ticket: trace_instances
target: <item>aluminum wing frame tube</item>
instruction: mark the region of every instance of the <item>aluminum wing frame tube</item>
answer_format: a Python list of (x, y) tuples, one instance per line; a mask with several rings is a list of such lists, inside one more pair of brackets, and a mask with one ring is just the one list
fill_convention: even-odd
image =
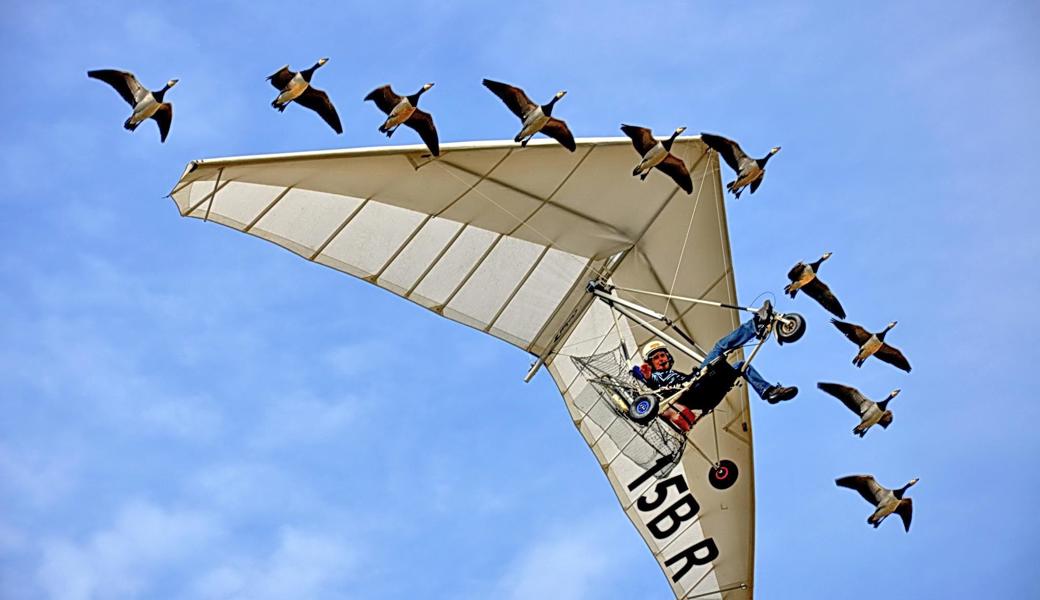
[(682, 352), (702, 364), (705, 357), (692, 348), (681, 342), (636, 314), (641, 313), (657, 320), (665, 322), (671, 325), (670, 321), (663, 315), (638, 304), (613, 296), (594, 284), (590, 284), (589, 293), (604, 302), (612, 309), (650, 331)]

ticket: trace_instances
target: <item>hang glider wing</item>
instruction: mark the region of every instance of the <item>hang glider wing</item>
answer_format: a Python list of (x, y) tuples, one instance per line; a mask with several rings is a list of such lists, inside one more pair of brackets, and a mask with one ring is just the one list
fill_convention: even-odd
[[(677, 462), (648, 475), (657, 458), (632, 455), (632, 439), (590, 406), (590, 384), (573, 360), (625, 344), (629, 351), (651, 338), (648, 333), (614, 316), (584, 290), (588, 280), (603, 276), (621, 287), (735, 303), (736, 299), (717, 159), (697, 137), (678, 138), (670, 151), (689, 165), (694, 193), (687, 195), (667, 177), (632, 178), (632, 149), (628, 137), (579, 139), (572, 154), (552, 140), (534, 140), (524, 149), (511, 142), (446, 143), (435, 160), (424, 146), (340, 150), (193, 161), (170, 194), (182, 215), (211, 221), (268, 240), (310, 260), (372, 283), (450, 319), (488, 333), (528, 351), (549, 367), (576, 425), (604, 469), (624, 509), (660, 563), (677, 598), (751, 599), (753, 587), (754, 497), (751, 431), (747, 395), (742, 385), (731, 392), (715, 412), (716, 427), (697, 425)], [(738, 324), (732, 313), (628, 292), (621, 295), (667, 314), (705, 349)], [(733, 486), (720, 491), (708, 483), (709, 464), (692, 446), (715, 452), (714, 431), (718, 432), (718, 455), (734, 462), (741, 474)]]

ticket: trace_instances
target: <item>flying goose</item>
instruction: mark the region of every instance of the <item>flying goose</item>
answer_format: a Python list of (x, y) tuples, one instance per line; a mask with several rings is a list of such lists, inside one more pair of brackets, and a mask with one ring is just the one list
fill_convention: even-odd
[(896, 321), (891, 322), (879, 333), (870, 333), (861, 326), (831, 318), (831, 322), (850, 340), (859, 346), (859, 351), (852, 361), (855, 366), (860, 367), (872, 355), (907, 372), (911, 372), (911, 367), (907, 360), (898, 349), (883, 342), (888, 331), (897, 325)]
[(750, 184), (750, 193), (754, 194), (760, 185), (764, 177), (766, 164), (773, 155), (780, 151), (780, 146), (773, 147), (766, 156), (760, 159), (753, 159), (747, 156), (736, 142), (721, 136), (702, 132), (701, 138), (704, 143), (719, 153), (725, 161), (736, 173), (737, 177), (734, 181), (727, 183), (726, 187), (738, 200), (743, 189)]
[(390, 85), (385, 85), (374, 90), (365, 97), (366, 101), (373, 101), (379, 109), (389, 116), (379, 128), (389, 139), (401, 124), (408, 126), (417, 132), (435, 157), (439, 155), (439, 142), (437, 132), (431, 115), (417, 108), (420, 96), (434, 86), (434, 83), (427, 83), (414, 94), (402, 97), (394, 93)]
[(893, 513), (897, 513), (901, 517), (906, 531), (909, 531), (912, 515), (912, 499), (903, 497), (908, 488), (916, 484), (920, 480), (916, 477), (902, 487), (894, 490), (887, 489), (879, 485), (872, 475), (852, 475), (836, 479), (836, 485), (857, 491), (866, 500), (876, 507), (874, 513), (868, 517), (867, 522), (877, 528), (885, 518)]
[(642, 157), (642, 161), (638, 164), (632, 172), (633, 176), (639, 175), (641, 180), (645, 180), (649, 173), (656, 167), (669, 176), (688, 194), (692, 193), (693, 186), (691, 178), (686, 166), (681, 159), (669, 152), (675, 140), (686, 128), (682, 127), (677, 128), (670, 137), (664, 140), (655, 139), (650, 129), (636, 126), (622, 124), (621, 129), (632, 141), (633, 145)]
[(270, 105), (281, 113), (293, 101), (317, 113), (340, 135), (343, 131), (341, 123), (335, 108), (324, 91), (311, 86), (310, 82), (315, 70), (319, 68), (328, 62), (329, 58), (321, 58), (312, 66), (299, 72), (294, 72), (286, 65), (267, 78), (275, 88), (279, 90), (279, 94)]
[(556, 140), (567, 149), (573, 152), (576, 148), (574, 138), (564, 121), (552, 117), (552, 111), (556, 102), (566, 95), (567, 91), (558, 91), (548, 103), (543, 105), (537, 105), (526, 95), (522, 89), (500, 82), (484, 79), (483, 84), (504, 102), (509, 109), (522, 121), (522, 130), (515, 136), (514, 141), (521, 142), (521, 146), (525, 146), (536, 133), (540, 132)]
[(821, 264), (831, 256), (832, 252), (826, 252), (817, 261), (807, 264), (799, 262), (789, 271), (788, 276), (791, 282), (783, 290), (793, 299), (799, 290), (803, 290), (806, 294), (815, 300), (829, 312), (843, 319), (847, 316), (840, 303), (826, 284), (819, 279), (817, 274)]
[(862, 438), (870, 427), (876, 424), (880, 424), (882, 428), (886, 428), (893, 422), (893, 413), (887, 409), (888, 403), (900, 393), (901, 389), (894, 389), (883, 401), (875, 402), (865, 397), (855, 388), (835, 383), (819, 382), (817, 388), (837, 398), (848, 408), (861, 417), (861, 422), (853, 429), (853, 433)]
[(170, 79), (163, 88), (157, 91), (150, 91), (143, 87), (131, 72), (109, 69), (93, 70), (87, 72), (88, 77), (97, 79), (107, 83), (115, 89), (120, 95), (133, 109), (131, 116), (124, 122), (124, 128), (133, 132), (141, 123), (150, 118), (155, 119), (160, 132), (161, 142), (165, 142), (171, 125), (173, 112), (172, 105), (163, 101), (165, 93), (171, 88), (178, 83), (177, 79)]

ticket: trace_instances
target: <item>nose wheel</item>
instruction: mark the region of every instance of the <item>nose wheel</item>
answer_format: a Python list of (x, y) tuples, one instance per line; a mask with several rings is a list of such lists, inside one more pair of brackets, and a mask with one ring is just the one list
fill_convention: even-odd
[(717, 466), (712, 466), (709, 468), (708, 479), (710, 484), (715, 488), (721, 490), (727, 489), (733, 485), (738, 479), (738, 470), (737, 466), (734, 462), (727, 459), (722, 459)]
[(806, 328), (806, 321), (799, 313), (787, 313), (776, 316), (776, 322), (775, 329), (779, 344), (792, 343), (799, 340), (804, 335)]

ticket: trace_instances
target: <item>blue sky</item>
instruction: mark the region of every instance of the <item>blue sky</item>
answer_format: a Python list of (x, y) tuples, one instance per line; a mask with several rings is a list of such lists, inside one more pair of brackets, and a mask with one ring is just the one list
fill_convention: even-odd
[[(408, 91), (430, 80), (438, 84), (423, 100), (446, 141), (511, 138), (517, 123), (479, 83), (486, 76), (522, 85), (537, 99), (568, 89), (557, 110), (578, 136), (615, 135), (620, 122), (729, 134), (753, 154), (782, 145), (758, 194), (727, 203), (738, 289), (744, 301), (781, 289), (791, 264), (833, 251), (823, 273), (853, 318), (871, 328), (898, 319), (890, 338), (915, 365), (909, 376), (876, 361), (852, 369), (853, 347), (826, 323), (826, 312), (802, 299), (782, 304), (810, 317), (810, 331), (799, 345), (769, 348), (758, 364), (766, 375), (803, 389), (796, 401), (774, 407), (755, 401), (758, 597), (875, 597), (861, 570), (870, 568), (877, 585), (902, 597), (1028, 597), (1040, 595), (1034, 555), (1039, 538), (1035, 370), (1040, 355), (1031, 339), (1040, 249), (1032, 184), (1040, 95), (1039, 9), (1029, 2), (818, 3), (744, 4), (657, 2), (648, 10), (617, 3), (417, 3), (408, 15), (384, 4), (224, 2), (220, 3), (24, 3), (7, 7), (0, 33), (4, 71), (29, 77), (0, 95), (2, 201), (0, 276), (0, 596), (6, 598), (477, 598), (665, 598), (667, 583), (623, 514), (546, 373), (525, 385), (526, 355), (385, 293), (248, 236), (180, 217), (165, 195), (193, 158), (384, 144), (378, 111), (360, 98), (383, 82)], [(128, 109), (113, 91), (84, 75), (93, 68), (129, 68), (151, 89), (176, 76), (174, 124), (165, 146), (151, 123), (130, 134), (120, 128)], [(282, 65), (305, 66), (324, 55), (332, 59), (314, 81), (336, 101), (346, 132), (337, 137), (316, 116), (295, 106), (277, 115), (265, 77)], [(893, 487), (917, 475), (913, 529), (867, 527), (868, 506), (832, 479), (866, 471)], [(855, 416), (813, 388), (818, 380), (842, 381), (878, 397), (899, 386), (894, 426), (854, 438)], [(394, 143), (414, 143), (413, 133), (401, 131)]]

